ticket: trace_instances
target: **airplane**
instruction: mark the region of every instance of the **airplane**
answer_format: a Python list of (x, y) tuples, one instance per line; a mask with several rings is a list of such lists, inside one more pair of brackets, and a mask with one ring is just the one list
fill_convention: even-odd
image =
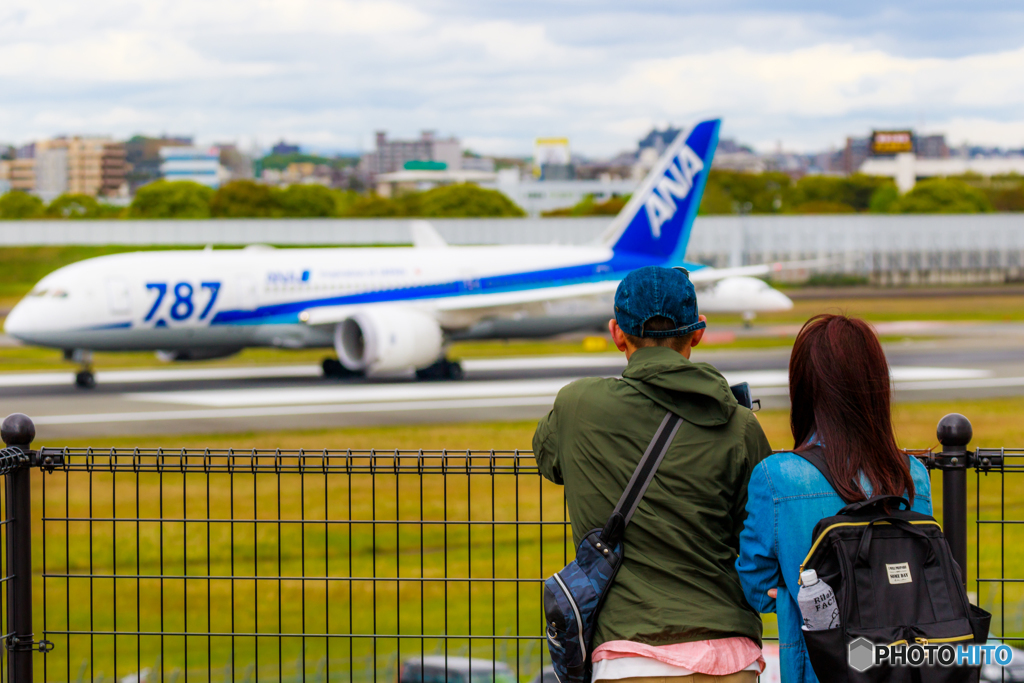
[(767, 264), (719, 269), (683, 261), (718, 139), (720, 119), (698, 122), (680, 133), (597, 243), (584, 246), (448, 246), (428, 222), (413, 223), (413, 247), (276, 249), (255, 244), (241, 249), (151, 251), (102, 256), (65, 266), (44, 277), (6, 318), (5, 332), (27, 344), (64, 350), (65, 358), (80, 364), (74, 383), (83, 389), (95, 386), (91, 352), (154, 350), (164, 360), (200, 360), (231, 356), (247, 347), (334, 348), (338, 357), (323, 361), (324, 376), (373, 375), (415, 371), (419, 379), (458, 379), (462, 368), (446, 357), (446, 347), (454, 340), (546, 336), (604, 325), (612, 314), (611, 298), (620, 279), (634, 269), (648, 265), (683, 266), (689, 270), (702, 312), (753, 313), (791, 309), (791, 300), (759, 278), (773, 269)]

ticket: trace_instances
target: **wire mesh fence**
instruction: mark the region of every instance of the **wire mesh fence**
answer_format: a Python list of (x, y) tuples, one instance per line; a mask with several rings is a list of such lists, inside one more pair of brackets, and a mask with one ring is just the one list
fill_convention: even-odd
[[(26, 444), (0, 452), (0, 470), (7, 484), (0, 496), (0, 536), (6, 551), (0, 559), (6, 657), (0, 658), (0, 680), (161, 682), (168, 681), (388, 681), (394, 683), (531, 683), (549, 662), (542, 627), (543, 580), (565, 565), (574, 552), (562, 488), (542, 479), (531, 452), (94, 449), (28, 449), (29, 439), (13, 440), (4, 423), (5, 442)], [(960, 545), (969, 585), (981, 606), (994, 613), (992, 638), (1009, 641), (1024, 639), (1024, 507), (1018, 475), (1024, 472), (1024, 449), (965, 449), (970, 434), (946, 437), (941, 452), (911, 451), (933, 470), (933, 499), (955, 554)], [(766, 617), (766, 641), (775, 637), (774, 621)]]
[(148, 681), (357, 681), (398, 680), (401, 666), (455, 670), (474, 658), (473, 681), (529, 679), (545, 666), (541, 607), (543, 578), (565, 565), (572, 548), (562, 491), (540, 477), (530, 452), (245, 451), (44, 449), (62, 462), (51, 475), (38, 478), (42, 525), (38, 529), (42, 634), (55, 648), (41, 661), (44, 680), (90, 680), (141, 677)]

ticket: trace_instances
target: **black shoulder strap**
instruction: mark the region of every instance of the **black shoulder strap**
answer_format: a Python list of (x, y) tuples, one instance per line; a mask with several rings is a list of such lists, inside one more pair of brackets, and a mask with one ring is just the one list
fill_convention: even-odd
[(602, 533), (602, 538), (611, 545), (617, 543), (636, 510), (677, 432), (683, 419), (677, 415), (669, 411), (658, 428), (614, 509)]
[(841, 495), (837, 487), (826, 462), (823, 456), (823, 449), (819, 446), (814, 446), (806, 450), (793, 452), (801, 457), (818, 469), (828, 482), (830, 486), (843, 501), (846, 505), (852, 503)]

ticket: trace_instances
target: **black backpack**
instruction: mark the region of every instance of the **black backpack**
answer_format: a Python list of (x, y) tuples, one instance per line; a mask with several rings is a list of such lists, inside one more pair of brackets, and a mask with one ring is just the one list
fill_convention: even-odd
[[(898, 666), (879, 661), (865, 640), (877, 645), (904, 645), (904, 656), (910, 654), (910, 646), (983, 644), (987, 641), (991, 614), (969, 603), (960, 568), (954, 560), (939, 523), (931, 516), (911, 511), (908, 499), (898, 496), (876, 496), (844, 506), (837, 515), (820, 520), (814, 528), (811, 548), (799, 571), (814, 569), (821, 580), (833, 589), (838, 606), (840, 627), (828, 630), (803, 632), (811, 664), (820, 681), (842, 683), (880, 682), (947, 683), (979, 680), (980, 667)], [(796, 453), (819, 469), (833, 489), (837, 488), (819, 448)], [(928, 648), (914, 648), (917, 655)]]

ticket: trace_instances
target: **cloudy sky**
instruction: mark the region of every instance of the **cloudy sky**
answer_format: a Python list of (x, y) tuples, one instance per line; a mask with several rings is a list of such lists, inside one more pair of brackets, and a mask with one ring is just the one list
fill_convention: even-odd
[(708, 114), (724, 116), (724, 134), (766, 149), (811, 150), (841, 145), (847, 134), (864, 134), (873, 127), (910, 126), (925, 132), (945, 132), (952, 141), (1024, 146), (1024, 4), (1016, 1), (973, 2), (927, 1), (837, 3), (727, 0), (543, 0), (424, 0), (4, 0), (0, 5), (0, 140), (16, 143), (61, 133), (190, 134), (205, 142), (233, 140), (268, 145), (282, 137), (317, 149), (368, 149), (378, 128), (396, 137), (416, 136), (422, 128), (457, 135), (478, 152), (528, 154), (537, 135), (568, 135), (575, 151), (601, 156), (631, 147), (653, 125), (683, 123)]

